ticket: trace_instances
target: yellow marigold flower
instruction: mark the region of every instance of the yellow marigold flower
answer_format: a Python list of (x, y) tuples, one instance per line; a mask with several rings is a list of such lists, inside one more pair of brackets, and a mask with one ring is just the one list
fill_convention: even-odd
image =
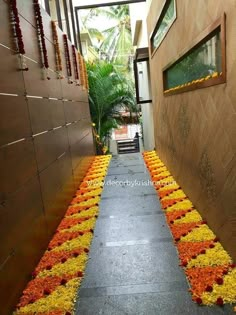
[(161, 176), (165, 176), (163, 177), (170, 176), (171, 175), (169, 171), (164, 171), (158, 174), (153, 176), (153, 179), (157, 178)]
[(75, 225), (70, 228), (61, 230), (62, 233), (73, 232), (87, 230), (93, 229), (95, 225), (96, 221), (96, 218), (91, 218), (91, 219), (84, 221), (79, 224), (77, 224)]
[(101, 188), (93, 190), (92, 191), (84, 193), (83, 196), (87, 197), (88, 196), (92, 196), (93, 197), (101, 195), (103, 189)]
[(84, 271), (86, 263), (88, 259), (88, 258), (87, 254), (83, 253), (77, 257), (68, 259), (66, 262), (54, 265), (53, 266), (51, 270), (45, 270), (41, 271), (38, 275), (39, 278), (50, 276), (62, 276), (66, 274), (67, 275), (72, 275), (76, 274), (76, 272), (80, 271)]
[(56, 247), (51, 250), (54, 251), (63, 251), (63, 250), (67, 251), (71, 251), (78, 248), (83, 247), (89, 247), (91, 243), (93, 236), (93, 234), (91, 233), (87, 233), (79, 237), (69, 241), (67, 241), (61, 245)]
[(230, 264), (232, 263), (232, 259), (231, 258), (219, 242), (218, 242), (214, 244), (215, 246), (216, 247), (207, 249), (205, 254), (202, 254), (193, 259), (190, 260), (187, 266), (187, 268), (196, 267), (213, 266), (217, 266)]
[(166, 211), (168, 212), (178, 210), (187, 210), (193, 207), (193, 205), (190, 200), (186, 199), (186, 200), (181, 201), (176, 204), (172, 206), (167, 208)]
[(174, 221), (176, 222), (173, 223), (177, 224), (182, 223), (180, 224), (185, 223), (197, 222), (202, 221), (202, 217), (201, 216), (198, 212), (197, 210), (194, 210), (190, 212), (185, 215), (186, 216), (180, 219)]
[(168, 200), (172, 199), (185, 198), (186, 196), (182, 190), (179, 190), (175, 191), (168, 196), (167, 196), (161, 199), (164, 200)]
[(160, 162), (156, 161), (152, 161), (154, 162), (149, 163), (149, 166), (151, 170), (154, 169), (164, 166), (164, 164)]
[(104, 171), (97, 173), (94, 172), (93, 174), (92, 172), (87, 175), (86, 177), (89, 177), (91, 179), (96, 179), (98, 177), (105, 177), (106, 172), (102, 172)]
[(199, 227), (192, 230), (190, 233), (183, 237), (181, 237), (181, 241), (195, 242), (196, 241), (205, 241), (214, 239), (216, 237), (215, 235), (206, 224), (204, 224)]
[(213, 291), (211, 292), (204, 292), (201, 297), (202, 300), (204, 304), (209, 305), (214, 304), (216, 301), (218, 297), (222, 297), (224, 301), (224, 303), (236, 303), (236, 293), (235, 295), (236, 289), (236, 269), (231, 270), (228, 274), (224, 276), (224, 280), (222, 285), (214, 284), (213, 287)]
[[(158, 169), (159, 174), (160, 173), (168, 170), (167, 169), (166, 167), (161, 165)], [(155, 169), (155, 171), (156, 171), (156, 170)]]
[(169, 185), (169, 184), (174, 182), (174, 178), (171, 176), (169, 176), (161, 180), (157, 180), (159, 181), (157, 183), (161, 185)]
[(171, 184), (167, 184), (166, 186), (160, 188), (159, 191), (162, 191), (174, 189), (178, 189), (179, 187), (179, 185), (175, 183), (173, 184), (174, 183), (169, 183)]
[(64, 286), (60, 286), (48, 296), (40, 299), (35, 302), (32, 304), (28, 304), (28, 305), (21, 308), (20, 308), (19, 312), (16, 312), (16, 315), (20, 313), (27, 313), (36, 314), (38, 313), (45, 312), (45, 314), (49, 313), (51, 311), (56, 310), (58, 309), (67, 312), (65, 311), (70, 311), (72, 312), (74, 305), (74, 299), (77, 293), (77, 291), (81, 281), (81, 278), (76, 278), (67, 282)]
[(86, 201), (83, 201), (78, 204), (81, 206), (86, 206), (90, 207), (88, 206), (93, 205), (96, 203), (100, 203), (99, 202), (101, 198), (99, 197), (94, 197), (96, 198), (92, 198)]
[(220, 76), (219, 75), (219, 73), (218, 72), (214, 72), (212, 75), (212, 78)]
[(67, 216), (66, 217), (66, 218), (70, 217), (68, 218), (81, 218), (89, 216), (94, 216), (98, 214), (99, 212), (99, 208), (97, 206), (93, 206), (95, 207), (91, 207), (89, 210), (85, 210), (75, 214)]

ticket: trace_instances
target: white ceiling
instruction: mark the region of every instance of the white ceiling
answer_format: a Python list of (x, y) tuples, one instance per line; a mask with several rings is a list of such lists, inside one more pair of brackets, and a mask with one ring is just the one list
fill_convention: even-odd
[[(107, 3), (109, 6), (109, 4), (114, 2), (118, 2), (122, 4), (122, 2), (126, 1), (128, 0), (73, 0), (74, 7), (75, 6), (80, 6), (97, 5)], [(134, 0), (130, 0), (134, 2), (136, 1)], [(143, 0), (145, 1), (147, 0)]]

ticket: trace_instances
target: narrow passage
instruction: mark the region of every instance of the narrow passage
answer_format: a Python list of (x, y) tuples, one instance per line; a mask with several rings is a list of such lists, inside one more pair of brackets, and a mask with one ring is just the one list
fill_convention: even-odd
[(179, 264), (178, 256), (168, 227), (154, 188), (148, 184), (150, 178), (141, 154), (129, 154), (113, 157), (110, 164), (100, 204), (100, 214), (98, 219), (90, 252), (90, 257), (83, 282), (79, 292), (79, 298), (76, 306), (77, 310), (76, 315), (122, 315), (126, 314), (133, 315), (206, 315), (231, 314), (233, 307), (202, 307), (192, 302), (190, 293), (188, 292), (189, 286), (183, 271)]

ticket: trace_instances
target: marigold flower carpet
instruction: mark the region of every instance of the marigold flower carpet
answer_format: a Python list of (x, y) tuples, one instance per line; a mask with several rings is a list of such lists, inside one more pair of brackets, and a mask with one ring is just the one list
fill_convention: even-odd
[(89, 248), (93, 237), (93, 231), (99, 211), (99, 206), (100, 196), (103, 189), (102, 184), (106, 175), (108, 166), (111, 156), (96, 156), (94, 160), (69, 207), (54, 236), (50, 242), (46, 251), (32, 274), (32, 279), (26, 287), (14, 313), (16, 315), (31, 315), (35, 314), (42, 315), (71, 315), (74, 311), (74, 306), (79, 286), (80, 286), (88, 257)]
[(214, 305), (212, 304), (222, 305), (226, 303), (236, 303), (236, 269), (230, 256), (224, 249), (216, 236), (208, 226), (206, 221), (201, 216), (179, 185), (175, 181), (166, 167), (154, 151), (143, 153), (144, 160), (149, 171), (159, 198), (178, 251), (181, 265), (183, 267), (191, 288), (190, 290), (193, 300), (199, 304), (208, 305)]

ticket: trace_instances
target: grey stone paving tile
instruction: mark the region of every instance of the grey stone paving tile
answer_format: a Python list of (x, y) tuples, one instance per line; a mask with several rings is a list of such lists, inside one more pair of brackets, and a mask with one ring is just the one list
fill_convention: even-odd
[(116, 196), (129, 196), (133, 195), (138, 196), (142, 196), (146, 194), (151, 194), (155, 193), (155, 190), (151, 183), (150, 178), (148, 173), (131, 173), (129, 174), (124, 174), (109, 176), (106, 177), (104, 189), (102, 194), (102, 198)]
[(224, 315), (233, 315), (229, 306), (223, 308), (215, 306), (216, 307), (204, 307), (196, 305), (191, 299), (189, 293), (182, 291), (153, 293), (121, 295), (117, 296), (87, 297), (81, 298), (78, 307), (78, 311), (76, 315)]
[(97, 222), (95, 232), (95, 241), (104, 242), (110, 242), (132, 240), (148, 240), (154, 238), (162, 238), (171, 237), (171, 234), (166, 224), (166, 220), (164, 214), (158, 215), (141, 216), (125, 217), (120, 217), (112, 219), (99, 219)]
[(107, 173), (108, 176), (115, 174), (116, 175), (127, 174), (131, 174), (131, 175), (135, 173), (143, 173), (147, 172), (145, 165), (140, 164), (142, 165), (134, 165), (126, 166), (120, 165), (116, 167), (110, 167)]
[(85, 277), (82, 284), (83, 288), (94, 287), (113, 286), (122, 285), (156, 283), (156, 282), (185, 281), (185, 277), (182, 268), (179, 267), (179, 260), (175, 249), (172, 243), (168, 242), (160, 242), (160, 243), (119, 247), (101, 247), (93, 248), (90, 253), (90, 259), (87, 266)]
[(116, 198), (102, 198), (100, 204), (100, 215), (123, 216), (138, 215), (148, 213), (155, 211), (162, 212), (160, 205), (157, 199), (156, 191), (152, 191), (151, 195), (135, 196), (135, 198), (131, 198), (128, 196), (116, 196)]
[(123, 286), (106, 287), (88, 288), (81, 289), (80, 293), (80, 297), (89, 297), (93, 296), (95, 297), (113, 295), (121, 295), (151, 293), (163, 292), (182, 291), (186, 291), (188, 288), (186, 281), (180, 281), (176, 282), (172, 281), (173, 282), (160, 282), (152, 284), (131, 285)]

